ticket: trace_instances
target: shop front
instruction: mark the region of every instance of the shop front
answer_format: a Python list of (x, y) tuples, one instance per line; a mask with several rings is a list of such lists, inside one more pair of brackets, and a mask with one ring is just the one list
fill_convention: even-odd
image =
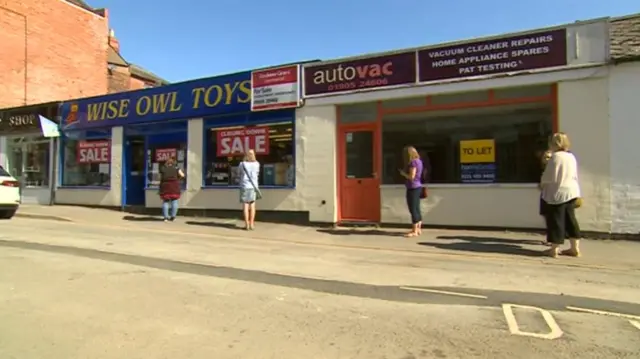
[[(158, 191), (161, 165), (169, 158), (174, 158), (186, 174), (180, 206), (185, 210), (238, 209), (238, 197), (228, 198), (227, 191), (237, 192), (239, 170), (238, 165), (247, 149), (254, 149), (262, 166), (259, 185), (266, 190), (295, 189), (295, 110), (300, 104), (298, 87), (299, 67), (295, 65), (284, 68), (247, 72), (197, 80), (155, 88), (71, 101), (62, 105), (63, 127), (60, 156), (60, 184), (56, 196), (56, 203), (104, 206), (157, 208), (161, 206)], [(266, 76), (270, 80), (260, 82), (260, 76)]]
[[(422, 204), (425, 224), (437, 226), (523, 228), (539, 228), (544, 225), (538, 213), (539, 192), (537, 185), (542, 171), (539, 160), (550, 134), (559, 130), (569, 133), (581, 163), (581, 183), (585, 197), (590, 199), (579, 212), (581, 220), (587, 230), (606, 231), (608, 211), (601, 205), (608, 202), (608, 146), (607, 98), (607, 22), (597, 21), (491, 38), (337, 61), (308, 64), (303, 69), (305, 106), (300, 112), (310, 116), (316, 115), (335, 125), (336, 168), (326, 178), (334, 184), (336, 196), (335, 222), (408, 223), (404, 181), (398, 170), (404, 168), (402, 149), (410, 145), (417, 148), (428, 170), (430, 196)], [(592, 143), (599, 143), (600, 154), (592, 149)]]
[(52, 204), (52, 196), (54, 187), (55, 169), (55, 153), (58, 122), (57, 118), (59, 102), (0, 110), (0, 150), (1, 154), (0, 163), (6, 170), (20, 182), (21, 196), (22, 203), (48, 205)]

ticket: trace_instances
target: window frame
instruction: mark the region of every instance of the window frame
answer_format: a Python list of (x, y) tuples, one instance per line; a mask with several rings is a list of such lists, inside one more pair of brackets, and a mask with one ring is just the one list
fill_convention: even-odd
[[(516, 85), (503, 88), (471, 90), (452, 93), (437, 93), (429, 95), (416, 96), (416, 99), (421, 98), (413, 105), (409, 105), (393, 107), (383, 107), (383, 101), (377, 101), (377, 117), (376, 126), (379, 130), (381, 138), (383, 126), (382, 120), (385, 115), (415, 113), (430, 111), (438, 111), (494, 107), (510, 105), (537, 103), (547, 103), (551, 109), (551, 129), (552, 133), (558, 132), (558, 90), (557, 83), (535, 83), (537, 84)], [(525, 188), (537, 188), (538, 182), (496, 182), (494, 183), (443, 183), (427, 184), (432, 188), (480, 188), (484, 187)], [(487, 101), (466, 101), (443, 104), (434, 104), (432, 99), (440, 95), (463, 94), (467, 92), (486, 92), (488, 96)], [(519, 90), (526, 88), (540, 88), (548, 86), (549, 90), (547, 94), (525, 96), (505, 97), (497, 96), (496, 91), (512, 89)], [(383, 184), (381, 177), (380, 184), (381, 188), (393, 188), (404, 187), (404, 184)], [(379, 152), (380, 156), (379, 165), (382, 171), (382, 153), (383, 145), (381, 142)], [(338, 119), (338, 126), (346, 125)]]
[[(112, 161), (111, 152), (113, 144), (112, 143), (112, 129), (96, 129), (94, 130), (76, 130), (64, 132), (59, 138), (58, 145), (58, 155), (59, 153), (58, 164), (57, 188), (64, 189), (100, 189), (111, 190), (111, 179), (113, 175), (112, 170)], [(88, 185), (64, 185), (63, 183), (65, 167), (65, 153), (66, 149), (65, 144), (69, 138), (68, 134), (82, 134), (76, 139), (70, 139), (74, 141), (89, 140), (108, 140), (110, 145), (109, 178), (110, 178), (109, 185), (104, 186)], [(90, 132), (97, 132), (102, 131), (108, 132), (108, 135), (86, 135)]]
[[(208, 134), (210, 130), (214, 129), (236, 126), (248, 127), (275, 123), (290, 122), (292, 126), (292, 152), (291, 154), (295, 170), (297, 167), (297, 154), (296, 147), (297, 143), (296, 132), (296, 121), (295, 110), (287, 109), (274, 111), (245, 113), (238, 115), (220, 116), (203, 118), (203, 140), (201, 169), (202, 175), (201, 189), (216, 189), (220, 190), (231, 189), (238, 189), (240, 185), (206, 185), (207, 156), (209, 148)], [(295, 189), (297, 186), (297, 176), (294, 170), (293, 185), (259, 185), (260, 189)]]

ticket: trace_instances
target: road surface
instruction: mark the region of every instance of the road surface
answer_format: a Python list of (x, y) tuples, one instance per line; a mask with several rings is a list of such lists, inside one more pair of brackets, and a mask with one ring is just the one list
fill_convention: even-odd
[(463, 256), (308, 245), (249, 239), (180, 235), (134, 224), (123, 224), (121, 228), (24, 219), (0, 222), (0, 358), (32, 359), (39, 358), (312, 358), (381, 358), (393, 359), (426, 358), (640, 358), (640, 272), (636, 269), (597, 269), (521, 261), (516, 257), (498, 261)]

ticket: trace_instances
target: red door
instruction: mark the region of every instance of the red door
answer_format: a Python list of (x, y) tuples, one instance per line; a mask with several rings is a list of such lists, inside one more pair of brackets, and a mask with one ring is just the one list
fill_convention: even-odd
[(376, 129), (373, 125), (366, 126), (345, 126), (341, 128), (339, 133), (340, 169), (340, 221), (380, 222), (380, 187), (376, 151), (378, 142)]

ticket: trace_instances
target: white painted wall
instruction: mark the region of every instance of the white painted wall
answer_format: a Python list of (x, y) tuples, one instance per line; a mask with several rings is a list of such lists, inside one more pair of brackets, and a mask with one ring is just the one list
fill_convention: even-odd
[(104, 206), (121, 206), (122, 200), (122, 167), (123, 145), (123, 127), (112, 127), (111, 150), (111, 170), (110, 189), (94, 188), (60, 188), (56, 189), (55, 204), (70, 204), (81, 205)]
[(612, 233), (632, 233), (637, 234), (640, 230), (640, 157), (636, 151), (640, 136), (640, 62), (633, 62), (612, 67), (609, 83), (610, 140), (611, 146), (610, 158), (611, 178), (611, 205)]
[[(336, 129), (335, 110), (333, 106), (321, 106), (319, 107), (304, 107), (296, 111), (295, 135), (296, 139), (296, 189), (263, 189), (263, 199), (258, 202), (258, 210), (299, 211), (308, 211), (311, 221), (336, 222), (336, 148), (335, 137)], [(240, 209), (238, 189), (202, 188), (203, 122), (202, 120), (189, 120), (187, 167), (187, 188), (180, 201), (181, 208), (216, 209), (225, 209), (236, 210)], [(162, 205), (156, 190), (148, 190), (146, 194), (147, 207), (158, 208)]]
[(578, 158), (580, 186), (584, 203), (583, 207), (576, 211), (577, 217), (582, 229), (590, 231), (607, 232), (611, 231), (611, 202), (610, 179), (610, 147), (608, 97), (608, 77), (586, 78), (578, 81), (565, 81), (558, 84), (559, 109), (559, 130), (568, 134), (572, 144), (571, 150)]

